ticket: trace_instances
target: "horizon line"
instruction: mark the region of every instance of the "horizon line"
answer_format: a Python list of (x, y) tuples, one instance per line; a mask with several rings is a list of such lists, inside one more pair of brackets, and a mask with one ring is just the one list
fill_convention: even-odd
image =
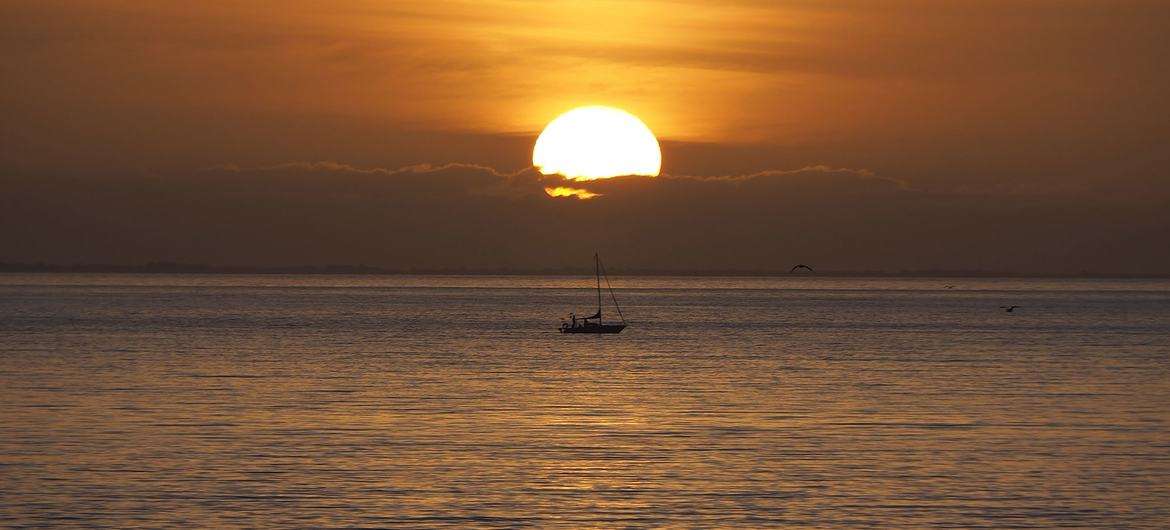
[[(263, 275), (295, 274), (312, 275), (434, 275), (457, 276), (590, 276), (593, 270), (583, 267), (393, 267), (361, 265), (294, 265), (272, 266), (246, 265), (219, 265), (160, 261), (129, 265), (103, 264), (61, 264), (41, 262), (27, 263), (0, 262), (0, 273), (85, 273), (164, 274), (222, 274)], [(979, 269), (914, 269), (824, 270), (813, 273), (792, 273), (785, 269), (679, 269), (610, 267), (612, 275), (637, 276), (656, 276), (801, 277), (927, 277), (1073, 278), (1161, 279), (1170, 277), (1170, 272), (1141, 273), (1109, 271), (1094, 271), (1066, 272), (1053, 271), (1039, 272), (1003, 271)]]

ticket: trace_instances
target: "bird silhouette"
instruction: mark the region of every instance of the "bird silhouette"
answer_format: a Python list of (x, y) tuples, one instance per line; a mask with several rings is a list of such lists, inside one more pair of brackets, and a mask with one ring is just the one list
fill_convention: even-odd
[(1001, 309), (1005, 309), (1006, 312), (1010, 313), (1021, 306), (1016, 305), (1013, 305), (1009, 306), (1000, 306)]
[(792, 273), (800, 269), (805, 269), (811, 272), (815, 273), (814, 269), (807, 265), (801, 264), (797, 264), (791, 268), (789, 272)]

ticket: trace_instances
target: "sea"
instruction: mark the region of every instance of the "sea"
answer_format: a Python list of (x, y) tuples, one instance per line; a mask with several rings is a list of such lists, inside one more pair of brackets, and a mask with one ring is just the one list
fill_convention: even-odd
[[(0, 527), (211, 528), (256, 527), (347, 528), (1170, 528), (1170, 280), (1121, 279), (750, 277), (614, 277), (612, 286), (628, 328), (619, 335), (568, 335), (557, 332), (562, 316), (596, 311), (594, 277), (100, 274), (28, 274), (0, 273)], [(609, 292), (605, 292), (605, 317), (619, 320)]]

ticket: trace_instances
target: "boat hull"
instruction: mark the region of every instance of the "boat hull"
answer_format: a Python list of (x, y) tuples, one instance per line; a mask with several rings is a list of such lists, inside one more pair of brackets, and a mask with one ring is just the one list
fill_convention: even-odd
[(561, 328), (561, 333), (586, 334), (614, 334), (619, 333), (627, 326), (624, 324), (601, 324), (599, 325), (590, 325), (574, 327), (565, 327)]

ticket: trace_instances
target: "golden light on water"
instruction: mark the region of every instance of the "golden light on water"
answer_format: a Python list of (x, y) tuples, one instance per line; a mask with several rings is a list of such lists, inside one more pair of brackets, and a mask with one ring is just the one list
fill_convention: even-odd
[(617, 108), (602, 106), (586, 106), (571, 110), (559, 116), (547, 125), (536, 141), (533, 152), (533, 165), (544, 175), (558, 174), (571, 179), (589, 180), (629, 175), (658, 176), (661, 168), (661, 152), (657, 139), (648, 127), (634, 115)]

